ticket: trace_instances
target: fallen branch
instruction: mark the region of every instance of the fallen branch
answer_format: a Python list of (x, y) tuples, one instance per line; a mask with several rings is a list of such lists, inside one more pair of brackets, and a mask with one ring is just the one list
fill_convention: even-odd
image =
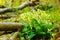
[(15, 40), (19, 33), (20, 32), (16, 32), (12, 35), (14, 36), (11, 36), (9, 40)]
[(12, 17), (16, 17), (18, 15), (0, 15), (0, 19), (5, 20), (3, 19), (8, 19)]
[(17, 7), (11, 8), (6, 8), (0, 9), (0, 14), (2, 14), (8, 12), (15, 12), (15, 11), (24, 9), (25, 7), (33, 5), (33, 3), (31, 2), (26, 2)]
[(23, 23), (11, 22), (0, 22), (0, 31), (15, 31), (19, 29), (21, 30), (22, 28)]

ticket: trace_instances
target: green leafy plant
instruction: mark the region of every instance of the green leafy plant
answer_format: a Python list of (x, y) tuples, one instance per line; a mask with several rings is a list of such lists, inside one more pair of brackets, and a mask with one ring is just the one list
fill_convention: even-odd
[[(47, 24), (44, 22), (39, 22), (35, 19), (33, 18), (31, 22), (32, 23), (24, 24), (23, 26), (23, 30), (22, 28), (21, 35), (22, 33), (24, 37), (25, 36), (26, 39), (31, 40), (37, 40), (41, 39), (46, 40), (47, 38), (47, 40), (51, 38), (52, 36), (52, 32), (48, 30), (52, 30), (50, 29), (54, 28), (54, 26)], [(48, 25), (48, 26), (47, 27), (47, 25)]]

